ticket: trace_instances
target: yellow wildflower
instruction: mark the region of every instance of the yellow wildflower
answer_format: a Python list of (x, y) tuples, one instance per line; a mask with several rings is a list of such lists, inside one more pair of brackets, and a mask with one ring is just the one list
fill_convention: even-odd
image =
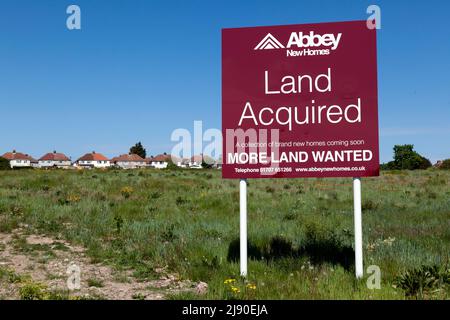
[(231, 279), (226, 279), (224, 282), (224, 284), (230, 284), (236, 281), (236, 279), (235, 279), (229, 278)]
[(134, 191), (132, 187), (128, 186), (126, 186), (121, 189), (121, 193), (125, 198), (129, 198)]
[(72, 194), (70, 194), (67, 198), (67, 202), (71, 203), (80, 201), (81, 200), (80, 196)]
[(248, 283), (246, 286), (247, 288), (252, 290), (256, 290), (256, 285), (254, 284)]

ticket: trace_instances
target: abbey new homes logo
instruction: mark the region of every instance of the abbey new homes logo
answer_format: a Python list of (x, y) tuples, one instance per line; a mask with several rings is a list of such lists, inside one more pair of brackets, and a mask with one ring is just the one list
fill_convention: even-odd
[(283, 45), (276, 37), (269, 33), (254, 47), (254, 50), (265, 50), (286, 49), (286, 57), (292, 57), (329, 55), (333, 51), (337, 49), (343, 33), (334, 34), (330, 33), (326, 34), (315, 34), (314, 31), (310, 31), (309, 34), (301, 32), (292, 32), (286, 45)]

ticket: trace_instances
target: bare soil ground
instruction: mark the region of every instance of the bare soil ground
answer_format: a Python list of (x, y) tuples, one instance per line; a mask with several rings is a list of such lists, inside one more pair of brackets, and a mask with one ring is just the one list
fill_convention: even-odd
[[(25, 234), (23, 228), (19, 228), (10, 233), (0, 233), (0, 269), (9, 270), (20, 277), (28, 278), (32, 281), (43, 285), (51, 292), (68, 292), (69, 296), (81, 298), (121, 299), (164, 299), (167, 295), (187, 291), (202, 293), (206, 290), (207, 285), (203, 283), (195, 283), (188, 280), (180, 280), (176, 274), (165, 273), (165, 267), (154, 271), (161, 275), (159, 280), (138, 281), (131, 276), (131, 271), (115, 271), (111, 267), (97, 263), (91, 263), (89, 258), (85, 254), (85, 249), (62, 240), (57, 240), (44, 235), (33, 234), (31, 235)], [(10, 281), (0, 278), (0, 297), (4, 299), (20, 299), (20, 288), (23, 284), (19, 281)], [(67, 280), (70, 274), (67, 273), (68, 267), (74, 264), (80, 268), (80, 288), (75, 290), (68, 290)]]

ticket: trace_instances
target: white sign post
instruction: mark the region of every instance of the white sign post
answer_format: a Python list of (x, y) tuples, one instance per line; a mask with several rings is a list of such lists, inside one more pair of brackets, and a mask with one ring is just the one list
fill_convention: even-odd
[[(361, 178), (353, 178), (354, 208), (354, 224), (355, 246), (355, 270), (356, 278), (363, 278), (363, 252), (362, 229), (362, 220), (361, 197)], [(247, 197), (247, 183), (246, 179), (241, 179), (240, 182), (240, 272), (241, 276), (246, 277), (247, 275)]]
[(354, 225), (355, 247), (355, 270), (356, 278), (363, 278), (363, 255), (362, 232), (362, 221), (361, 198), (361, 178), (353, 178), (354, 207)]
[(240, 182), (240, 272), (241, 276), (246, 277), (247, 275), (247, 183), (246, 179), (241, 179)]

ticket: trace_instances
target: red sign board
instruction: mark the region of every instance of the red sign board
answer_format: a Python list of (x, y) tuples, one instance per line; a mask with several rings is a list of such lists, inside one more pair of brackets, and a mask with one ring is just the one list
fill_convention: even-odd
[(222, 174), (224, 178), (323, 177), (351, 177), (376, 176), (379, 172), (377, 89), (376, 29), (368, 29), (364, 20), (347, 22), (222, 29), (222, 113), (223, 159)]

